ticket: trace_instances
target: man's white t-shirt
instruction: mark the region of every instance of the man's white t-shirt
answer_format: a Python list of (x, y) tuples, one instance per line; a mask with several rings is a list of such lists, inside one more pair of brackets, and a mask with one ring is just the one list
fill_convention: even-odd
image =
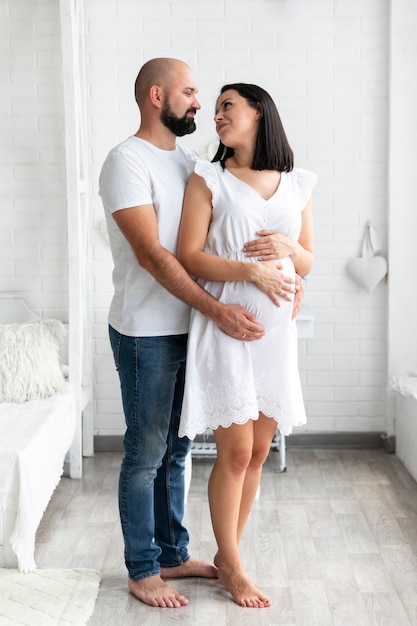
[(109, 324), (120, 333), (129, 336), (161, 336), (188, 333), (190, 310), (189, 306), (168, 292), (151, 274), (141, 267), (130, 245), (120, 230), (112, 216), (118, 210), (138, 206), (153, 204), (157, 218), (160, 244), (176, 256), (177, 252), (177, 239), (185, 186), (199, 156), (196, 152), (180, 146), (172, 151), (162, 150), (139, 138), (132, 136), (111, 150), (102, 167), (99, 183), (99, 193), (103, 202), (114, 265), (113, 276), (114, 293), (109, 312)]

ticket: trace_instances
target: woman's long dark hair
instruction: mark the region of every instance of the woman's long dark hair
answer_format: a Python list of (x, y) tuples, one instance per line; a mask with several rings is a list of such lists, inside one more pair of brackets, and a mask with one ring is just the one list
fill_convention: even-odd
[[(255, 170), (272, 170), (289, 172), (293, 169), (294, 163), (293, 152), (289, 144), (276, 106), (270, 95), (262, 88), (256, 85), (243, 83), (226, 84), (221, 88), (220, 95), (229, 90), (235, 90), (248, 101), (249, 105), (261, 112), (258, 129), (253, 160), (251, 168)], [(224, 170), (226, 159), (234, 155), (234, 149), (227, 147), (220, 141), (219, 147), (211, 162), (220, 161)]]

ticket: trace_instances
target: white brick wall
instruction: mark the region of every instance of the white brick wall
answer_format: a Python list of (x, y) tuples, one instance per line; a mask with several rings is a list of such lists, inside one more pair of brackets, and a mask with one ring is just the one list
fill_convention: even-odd
[(65, 166), (63, 158), (63, 106), (61, 87), (59, 4), (54, 2), (22, 2), (18, 1), (1, 3), (1, 69), (2, 86), (0, 132), (1, 211), (0, 216), (1, 243), (0, 248), (0, 291), (23, 291), (30, 306), (37, 312), (67, 320), (65, 177)]
[[(117, 380), (108, 344), (106, 319), (111, 293), (111, 254), (100, 228), (103, 217), (97, 182), (101, 165), (110, 147), (138, 129), (138, 112), (133, 97), (133, 83), (141, 63), (154, 56), (178, 57), (192, 65), (199, 84), (202, 109), (198, 114), (198, 131), (180, 141), (202, 150), (215, 138), (212, 116), (215, 99), (222, 84), (229, 81), (255, 82), (266, 88), (276, 100), (298, 165), (318, 172), (319, 182), (314, 196), (316, 265), (306, 284), (306, 297), (315, 314), (315, 339), (300, 341), (300, 363), (308, 417), (307, 431), (385, 431), (387, 285), (379, 285), (371, 295), (358, 290), (345, 274), (346, 260), (360, 254), (366, 222), (371, 219), (385, 243), (387, 218), (386, 195), (386, 139), (388, 72), (388, 0), (148, 0), (85, 0), (91, 193), (93, 216), (93, 269), (95, 417), (96, 434), (122, 434), (123, 421)], [(37, 311), (66, 318), (65, 192), (58, 0), (35, 2), (12, 0), (0, 6), (2, 43), (2, 87), (0, 133), (1, 212), (0, 217), (0, 290), (24, 290), (30, 303)]]

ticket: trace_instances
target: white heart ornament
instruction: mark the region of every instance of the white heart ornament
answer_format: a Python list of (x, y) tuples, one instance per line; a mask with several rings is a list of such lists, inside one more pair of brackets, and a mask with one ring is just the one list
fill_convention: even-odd
[(368, 258), (362, 257), (354, 258), (349, 260), (346, 267), (346, 272), (351, 279), (360, 287), (364, 289), (368, 292), (372, 292), (379, 283), (383, 280), (387, 273), (387, 262), (385, 258), (381, 256), (373, 256)]

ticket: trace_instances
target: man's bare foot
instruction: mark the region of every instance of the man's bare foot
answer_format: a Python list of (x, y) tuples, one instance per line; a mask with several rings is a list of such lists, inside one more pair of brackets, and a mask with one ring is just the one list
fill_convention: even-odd
[(170, 568), (161, 568), (161, 578), (173, 579), (178, 578), (191, 577), (214, 578), (218, 578), (218, 568), (211, 564), (191, 557), (187, 562), (182, 565)]
[(271, 601), (263, 594), (255, 583), (250, 580), (243, 568), (238, 568), (231, 568), (227, 570), (219, 569), (218, 574), (219, 580), (233, 597), (234, 601), (242, 607), (257, 608), (271, 607)]
[(130, 593), (147, 605), (154, 607), (173, 608), (178, 608), (182, 606), (188, 605), (188, 600), (182, 595), (162, 580), (160, 576), (152, 576), (144, 579), (136, 580), (128, 579), (128, 586)]

